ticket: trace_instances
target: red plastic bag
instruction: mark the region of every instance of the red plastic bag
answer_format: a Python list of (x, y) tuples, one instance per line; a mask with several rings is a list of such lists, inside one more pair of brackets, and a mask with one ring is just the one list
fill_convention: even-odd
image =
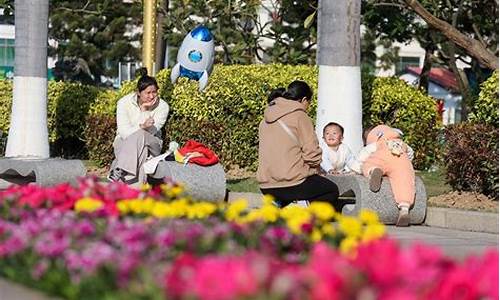
[[(179, 154), (181, 154), (184, 158), (188, 158), (187, 162), (197, 164), (203, 166), (210, 166), (215, 164), (219, 162), (217, 155), (213, 151), (203, 144), (193, 140), (188, 140), (182, 147), (177, 150)], [(198, 152), (202, 156), (194, 157), (190, 157), (190, 153)]]

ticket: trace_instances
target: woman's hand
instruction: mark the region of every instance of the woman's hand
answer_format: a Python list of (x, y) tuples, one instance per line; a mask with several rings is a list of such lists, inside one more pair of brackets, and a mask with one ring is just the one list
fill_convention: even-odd
[(145, 122), (139, 125), (141, 129), (147, 129), (153, 126), (154, 126), (154, 119), (153, 117), (149, 117), (144, 121)]
[(159, 99), (157, 96), (150, 101), (145, 101), (140, 104), (140, 109), (141, 111), (145, 111), (149, 110), (155, 106), (158, 103)]

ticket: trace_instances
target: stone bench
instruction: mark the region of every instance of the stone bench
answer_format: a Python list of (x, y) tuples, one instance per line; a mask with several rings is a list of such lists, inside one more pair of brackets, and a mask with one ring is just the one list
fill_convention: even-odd
[(163, 178), (169, 178), (176, 182), (180, 183), (184, 186), (186, 194), (197, 200), (201, 200), (213, 202), (219, 202), (224, 201), (226, 194), (226, 182), (224, 169), (221, 164), (216, 164), (212, 166), (201, 166), (194, 164), (186, 164), (186, 165), (173, 161), (160, 161), (154, 173), (148, 176), (148, 181), (153, 184), (162, 182)]
[[(366, 177), (359, 175), (329, 175), (326, 177), (336, 184), (339, 189), (339, 193), (341, 197), (354, 197), (354, 203), (348, 203), (342, 208), (342, 213), (346, 215), (357, 215), (361, 209), (369, 209), (378, 213), (381, 222), (385, 224), (395, 224), (398, 216), (398, 209), (395, 203), (390, 184), (387, 178), (383, 177), (382, 185), (379, 191), (374, 193), (369, 188), (369, 181)], [(423, 223), (425, 218), (427, 205), (427, 196), (424, 184), (420, 177), (416, 177), (416, 191), (415, 204), (410, 210), (410, 224), (419, 224)]]
[(85, 176), (87, 170), (81, 160), (67, 160), (59, 158), (37, 159), (0, 158), (0, 189), (4, 189), (13, 184), (23, 185), (30, 183), (35, 183), (42, 186), (50, 186), (64, 182), (76, 183), (77, 178)]

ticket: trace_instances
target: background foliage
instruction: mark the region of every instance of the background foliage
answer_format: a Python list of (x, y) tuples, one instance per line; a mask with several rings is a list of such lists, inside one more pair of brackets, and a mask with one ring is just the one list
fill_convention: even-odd
[(49, 46), (49, 55), (58, 57), (55, 72), (56, 78), (67, 80), (76, 80), (82, 82), (100, 84), (102, 75), (109, 76), (117, 76), (117, 61), (136, 61), (139, 57), (139, 48), (132, 43), (140, 41), (142, 35), (137, 31), (136, 27), (142, 25), (142, 5), (140, 1), (91, 0), (87, 1), (61, 0), (51, 0), (49, 17), (50, 21), (49, 32), (49, 38), (55, 41), (57, 46)]
[[(196, 82), (181, 78), (174, 87), (169, 80), (170, 70), (163, 70), (157, 75), (162, 99), (168, 102), (171, 110), (166, 129), (166, 141), (174, 140), (182, 144), (188, 139), (195, 139), (211, 147), (219, 156), (226, 169), (236, 166), (255, 170), (257, 165), (258, 125), (262, 117), (268, 93), (274, 88), (283, 87), (295, 79), (305, 80), (313, 87), (317, 87), (317, 67), (303, 65), (297, 66), (273, 64), (269, 65), (216, 65), (210, 79), (210, 83), (204, 93), (198, 93)], [(119, 92), (105, 90), (79, 84), (55, 82), (49, 85), (48, 123), (52, 154), (67, 157), (89, 158), (101, 165), (109, 164), (113, 158), (112, 145), (116, 131), (115, 119), (116, 103), (120, 97), (134, 90), (135, 82), (127, 82)], [(363, 75), (363, 90), (364, 112), (365, 123), (386, 122), (405, 131), (405, 139), (416, 151), (415, 166), (420, 169), (429, 167), (435, 161), (437, 128), (435, 108), (433, 100), (397, 79), (374, 79), (370, 76)], [(12, 88), (9, 82), (2, 82), (0, 94), (1, 109), (5, 109), (5, 113), (0, 119), (0, 129), (8, 133), (8, 126)], [(310, 116), (315, 118), (316, 94), (310, 110)]]
[(472, 191), (485, 194), (493, 199), (498, 200), (499, 194), (498, 186), (499, 182), (499, 148), (498, 127), (488, 124), (461, 123), (457, 125), (448, 126), (445, 131), (445, 136), (446, 142), (443, 154), (446, 171), (447, 182), (452, 186), (454, 190), (463, 191)]
[(479, 97), (472, 110), (469, 116), (469, 120), (474, 123), (484, 123), (489, 124), (495, 127), (498, 127), (499, 115), (498, 116), (499, 102), (499, 76), (498, 71), (495, 71), (490, 78), (481, 85), (481, 90), (479, 94)]

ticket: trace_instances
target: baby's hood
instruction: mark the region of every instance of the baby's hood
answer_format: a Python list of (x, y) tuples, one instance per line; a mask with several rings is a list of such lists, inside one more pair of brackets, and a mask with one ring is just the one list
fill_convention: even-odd
[(396, 139), (401, 138), (401, 133), (400, 131), (390, 127), (386, 125), (379, 125), (375, 127), (368, 133), (366, 143), (369, 144), (378, 141), (379, 138), (383, 137), (387, 139)]

